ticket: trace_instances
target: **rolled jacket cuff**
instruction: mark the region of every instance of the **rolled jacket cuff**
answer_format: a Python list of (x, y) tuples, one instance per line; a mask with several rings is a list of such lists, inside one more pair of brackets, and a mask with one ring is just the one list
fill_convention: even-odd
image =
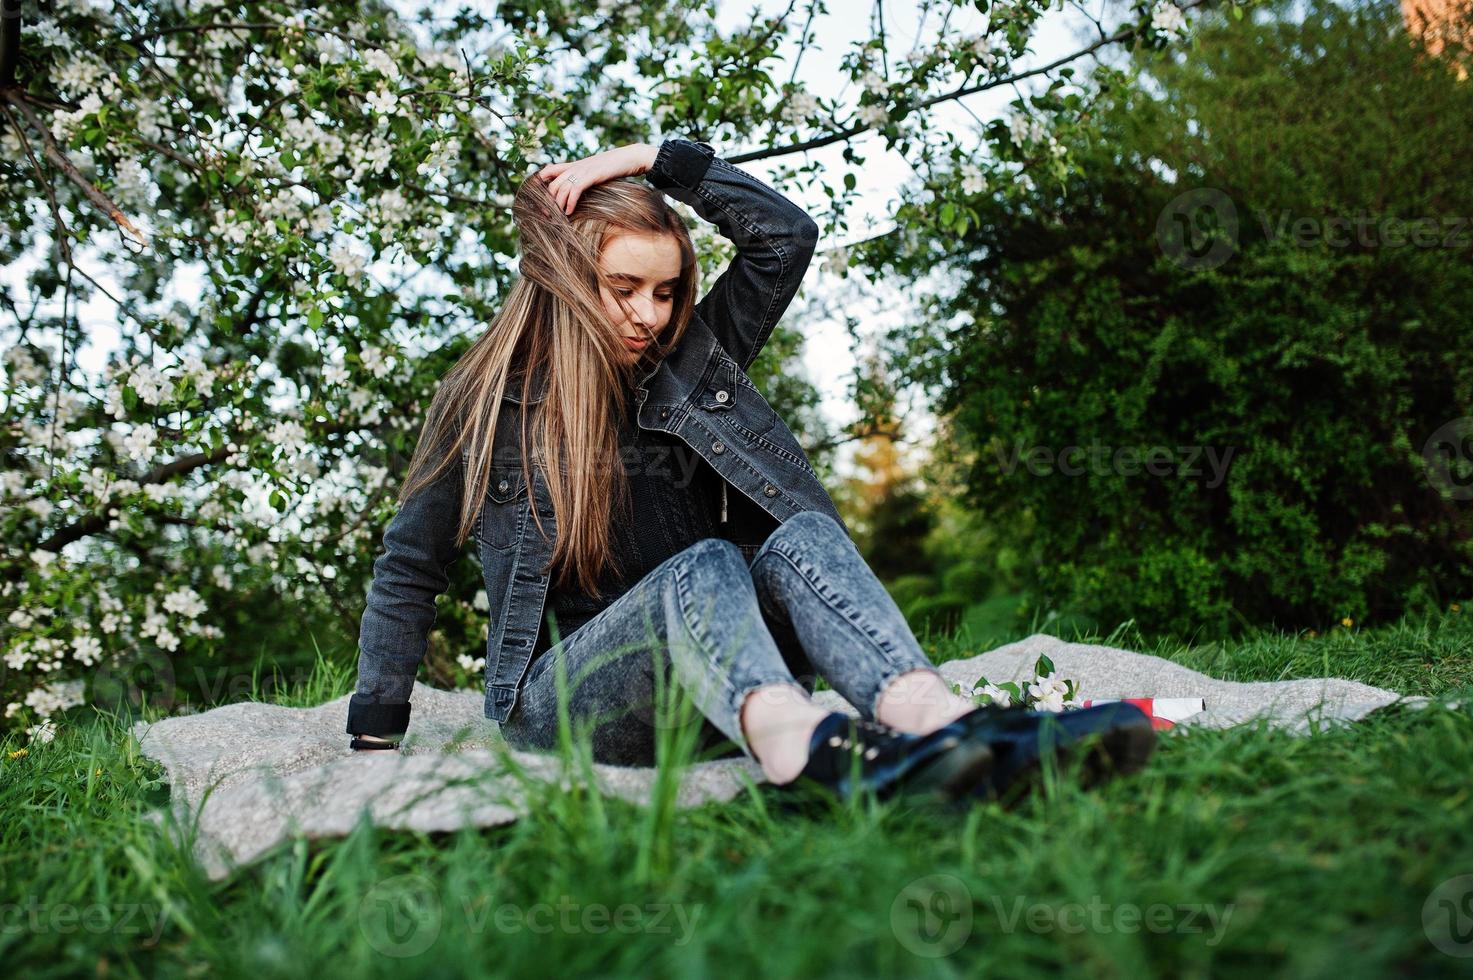
[(715, 155), (714, 149), (709, 143), (672, 137), (662, 141), (655, 159), (646, 176), (650, 184), (659, 189), (665, 189), (676, 186), (693, 189), (702, 181)]
[(409, 702), (391, 703), (381, 703), (355, 693), (350, 699), (346, 729), (347, 733), (355, 735), (374, 735), (379, 736), (402, 735), (407, 729), (411, 708)]

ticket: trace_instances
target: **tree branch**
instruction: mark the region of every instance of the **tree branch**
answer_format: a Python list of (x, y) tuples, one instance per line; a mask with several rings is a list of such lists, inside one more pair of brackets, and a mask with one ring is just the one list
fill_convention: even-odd
[[(1006, 85), (1049, 72), (1089, 55), (1106, 46), (1126, 40), (1139, 33), (1136, 27), (1128, 27), (1050, 63), (1011, 75), (995, 78), (969, 87), (964, 85), (950, 92), (937, 95), (906, 106), (907, 111), (913, 111)], [(726, 161), (734, 164), (789, 155), (804, 152), (847, 140), (876, 128), (860, 124), (824, 135), (784, 146), (779, 146), (725, 156)], [(1196, 0), (1180, 6), (1184, 12), (1212, 1)]]
[(17, 88), (11, 87), (0, 91), (0, 95), (18, 110), (41, 136), (44, 155), (76, 185), (81, 189), (87, 198), (121, 228), (135, 237), (140, 245), (147, 247), (147, 238), (122, 212), (112, 201), (81, 174), (57, 144), (50, 131), (28, 106), (24, 94)]

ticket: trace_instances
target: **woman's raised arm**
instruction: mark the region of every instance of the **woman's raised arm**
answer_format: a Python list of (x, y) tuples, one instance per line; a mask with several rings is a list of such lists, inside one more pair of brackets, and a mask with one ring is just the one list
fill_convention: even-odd
[(745, 371), (755, 359), (798, 290), (815, 250), (820, 228), (805, 211), (766, 183), (719, 158), (708, 143), (671, 138), (663, 140), (645, 178), (655, 187), (692, 208), (699, 217), (716, 225), (721, 234), (734, 244), (738, 252), (694, 310), (711, 329), (723, 347)]

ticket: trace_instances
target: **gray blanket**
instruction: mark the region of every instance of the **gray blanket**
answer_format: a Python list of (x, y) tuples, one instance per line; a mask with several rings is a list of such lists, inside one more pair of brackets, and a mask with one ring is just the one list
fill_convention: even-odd
[[(416, 683), (413, 694), (414, 722), (402, 753), (353, 753), (344, 733), (348, 696), (306, 709), (241, 702), (133, 727), (144, 754), (165, 766), (177, 825), (196, 828), (195, 852), (212, 878), (221, 878), (292, 836), (321, 837), (347, 834), (365, 812), (377, 827), (434, 831), (509, 823), (523, 813), (524, 780), (556, 780), (566, 785), (572, 777), (554, 755), (512, 750), (482, 713), (482, 694), (472, 691), (443, 691)], [(1037, 634), (986, 653), (941, 665), (942, 674), (968, 691), (981, 675), (993, 683), (1029, 679), (1039, 655), (1048, 654), (1060, 676), (1079, 681), (1081, 698), (1203, 697), (1207, 709), (1169, 731), (1225, 727), (1257, 719), (1296, 734), (1310, 734), (1318, 725), (1352, 721), (1395, 701), (1424, 707), (1427, 698), (1404, 698), (1396, 692), (1337, 677), (1249, 683), (1220, 680), (1157, 657), (1096, 645), (1068, 643), (1046, 634)], [(728, 800), (764, 778), (759, 767), (745, 756), (694, 764), (683, 772), (677, 800), (681, 807)], [(650, 796), (655, 769), (595, 764), (592, 769), (598, 791), (640, 804)], [(815, 698), (830, 709), (857, 714), (835, 691), (818, 691)]]

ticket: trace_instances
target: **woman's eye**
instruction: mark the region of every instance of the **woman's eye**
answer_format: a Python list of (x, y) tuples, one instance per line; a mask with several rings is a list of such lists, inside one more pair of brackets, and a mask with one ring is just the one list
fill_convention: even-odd
[[(670, 302), (673, 298), (673, 294), (658, 294), (654, 297), (663, 302)], [(631, 296), (634, 291), (626, 289), (619, 289), (615, 292), (621, 296)]]

